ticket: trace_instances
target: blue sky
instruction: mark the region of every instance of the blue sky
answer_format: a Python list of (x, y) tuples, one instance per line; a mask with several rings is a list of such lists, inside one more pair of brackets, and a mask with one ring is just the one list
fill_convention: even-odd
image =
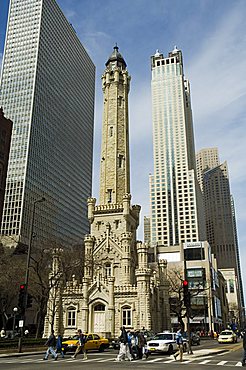
[[(246, 157), (246, 106), (245, 102), (246, 84), (246, 34), (245, 30), (246, 8), (246, 0), (151, 0), (125, 0), (124, 2), (115, 0), (56, 0), (75, 29), (79, 38), (85, 47), (96, 66), (95, 150), (94, 157), (93, 196), (98, 196), (102, 109), (101, 75), (104, 69), (104, 65), (116, 41), (128, 66), (128, 70), (132, 77), (129, 99), (130, 113), (131, 183), (132, 203), (142, 205), (141, 217), (149, 214), (148, 176), (153, 167), (150, 82), (151, 78), (150, 57), (158, 48), (165, 56), (175, 45), (183, 51), (185, 76), (190, 79), (196, 150), (205, 147), (218, 147), (221, 161), (227, 160), (230, 174), (231, 191), (234, 196), (237, 216), (238, 234), (244, 279), (246, 283), (246, 271), (243, 267), (243, 260), (246, 260), (246, 197), (245, 193), (246, 175), (246, 167), (244, 162)], [(8, 4), (8, 0), (2, 0), (0, 18), (0, 57), (2, 57)], [(138, 238), (143, 239), (143, 226), (140, 226)]]

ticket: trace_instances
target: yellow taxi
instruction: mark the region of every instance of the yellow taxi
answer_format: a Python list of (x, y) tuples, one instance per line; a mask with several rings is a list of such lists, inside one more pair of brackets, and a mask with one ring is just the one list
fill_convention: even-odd
[[(85, 349), (86, 351), (91, 350), (97, 350), (102, 353), (105, 349), (109, 348), (109, 340), (101, 337), (97, 334), (87, 333), (89, 334), (85, 334), (86, 338)], [(78, 339), (80, 339), (78, 335), (73, 336), (73, 337), (62, 342), (62, 346), (64, 353), (64, 354), (70, 352), (75, 352), (76, 349), (79, 343)]]

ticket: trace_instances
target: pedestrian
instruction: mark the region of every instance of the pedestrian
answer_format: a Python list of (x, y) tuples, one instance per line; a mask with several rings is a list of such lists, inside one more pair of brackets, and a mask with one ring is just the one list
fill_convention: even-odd
[(128, 342), (128, 338), (126, 330), (124, 326), (120, 328), (121, 332), (121, 334), (119, 338), (120, 343), (120, 347), (118, 357), (117, 355), (116, 361), (122, 361), (126, 359), (126, 356), (130, 362), (132, 359), (129, 349)]
[(56, 349), (56, 353), (60, 353), (62, 357), (63, 359), (64, 357), (64, 353), (62, 345), (62, 339), (63, 341), (61, 334), (60, 336), (60, 332), (57, 337)]
[(132, 355), (133, 359), (137, 359), (138, 357), (138, 352), (137, 345), (138, 341), (136, 332), (134, 331), (132, 332), (131, 343)]
[(243, 348), (244, 352), (243, 353), (242, 366), (246, 366), (246, 327), (243, 332)]
[(138, 357), (139, 359), (143, 359), (143, 355), (145, 354), (145, 350), (146, 338), (145, 338), (143, 333), (142, 332), (138, 332)]
[(132, 348), (132, 341), (133, 335), (131, 331), (130, 330), (127, 332), (128, 342), (128, 346), (130, 354), (132, 358), (133, 360), (134, 358), (134, 356)]
[(49, 354), (51, 353), (54, 358), (54, 360), (57, 360), (58, 356), (55, 351), (54, 349), (56, 346), (56, 338), (54, 334), (54, 330), (52, 330), (51, 334), (48, 339), (46, 343), (44, 344), (48, 346), (48, 348), (46, 352), (45, 357), (44, 356), (43, 360), (48, 360)]
[(174, 355), (174, 359), (176, 360), (179, 355), (180, 357), (180, 362), (184, 361), (183, 360), (183, 338), (181, 329), (179, 329), (176, 335), (176, 342), (178, 346), (178, 353), (177, 351)]
[(81, 329), (78, 330), (78, 335), (79, 335), (77, 348), (74, 355), (70, 357), (74, 359), (75, 359), (77, 355), (78, 355), (81, 351), (83, 355), (83, 359), (86, 360), (88, 358), (87, 355), (85, 348), (86, 338), (87, 337), (83, 334)]

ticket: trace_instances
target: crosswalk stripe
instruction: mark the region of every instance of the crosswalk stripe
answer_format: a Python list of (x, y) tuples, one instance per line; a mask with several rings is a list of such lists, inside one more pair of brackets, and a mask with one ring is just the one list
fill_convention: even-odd
[(220, 362), (216, 364), (220, 366), (221, 366), (225, 365), (228, 361), (220, 361)]
[(242, 362), (236, 362), (238, 363), (234, 366), (242, 366)]
[(85, 363), (94, 361), (99, 362), (99, 360), (103, 360), (103, 358), (98, 358), (96, 359), (92, 359), (82, 360), (83, 364), (85, 361)]
[(166, 363), (169, 364), (167, 363), (177, 362), (173, 359), (171, 360), (165, 361), (162, 363)]
[(212, 360), (205, 360), (203, 361), (198, 363), (201, 364), (206, 364), (210, 362)]
[(109, 359), (105, 359), (98, 361), (97, 359), (97, 362), (103, 363), (104, 362), (115, 361), (115, 358), (107, 358)]
[(157, 358), (152, 360), (147, 360), (148, 363), (152, 363), (155, 362), (160, 361), (163, 359), (161, 358)]

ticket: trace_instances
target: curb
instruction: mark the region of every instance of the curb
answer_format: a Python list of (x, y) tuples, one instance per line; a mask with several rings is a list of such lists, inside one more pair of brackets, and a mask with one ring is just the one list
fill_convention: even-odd
[(15, 357), (20, 357), (36, 355), (45, 354), (46, 351), (44, 350), (45, 351), (30, 352), (14, 353), (0, 354), (0, 359), (4, 358)]

